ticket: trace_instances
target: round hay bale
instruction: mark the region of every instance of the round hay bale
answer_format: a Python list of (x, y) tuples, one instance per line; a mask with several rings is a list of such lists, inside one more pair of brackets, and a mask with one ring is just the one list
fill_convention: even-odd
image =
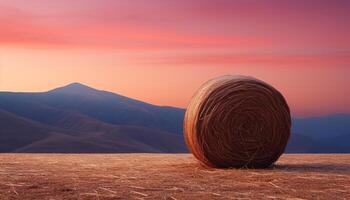
[(184, 132), (187, 145), (196, 158), (203, 164), (210, 167), (228, 168), (231, 167), (240, 168), (244, 167), (251, 168), (263, 168), (271, 166), (280, 156), (284, 151), (290, 135), (291, 125), (291, 120), (290, 111), (286, 101), (280, 92), (268, 84), (252, 77), (242, 76), (232, 76), (228, 75), (213, 79), (204, 84), (196, 93), (190, 102), (185, 115), (184, 126)]

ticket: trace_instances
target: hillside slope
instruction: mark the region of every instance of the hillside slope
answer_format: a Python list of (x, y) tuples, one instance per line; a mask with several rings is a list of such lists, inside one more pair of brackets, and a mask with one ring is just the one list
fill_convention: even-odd
[(20, 93), (0, 92), (0, 108), (24, 117), (47, 124), (53, 124), (68, 112), (79, 113), (104, 122), (117, 125), (127, 125), (148, 127), (165, 131), (176, 134), (182, 134), (182, 127), (184, 110), (176, 108), (156, 106), (132, 99), (116, 94), (91, 88), (87, 86), (78, 83), (74, 83), (69, 85), (46, 92), (40, 93)]
[[(47, 125), (17, 116), (6, 111), (0, 110), (0, 125), (1, 129), (0, 140), (0, 152), (28, 152), (73, 153), (89, 153), (142, 152), (186, 152), (186, 148), (181, 136), (176, 135), (161, 131), (155, 131), (152, 129), (141, 127), (109, 125), (102, 122), (92, 120), (90, 121), (86, 119), (83, 124), (85, 128), (80, 127), (70, 128), (62, 126), (60, 128)], [(88, 123), (96, 128), (89, 128)]]

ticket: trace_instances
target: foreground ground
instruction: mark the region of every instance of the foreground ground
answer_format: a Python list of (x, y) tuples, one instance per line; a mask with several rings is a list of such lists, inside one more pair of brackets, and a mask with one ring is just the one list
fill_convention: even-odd
[(0, 199), (100, 199), (218, 199), (350, 199), (350, 154), (346, 155), (284, 155), (275, 166), (269, 169), (261, 170), (232, 169), (228, 170), (216, 169), (208, 169), (201, 167), (190, 154), (103, 154), (91, 155), (83, 154), (79, 155), (37, 154), (0, 154)]

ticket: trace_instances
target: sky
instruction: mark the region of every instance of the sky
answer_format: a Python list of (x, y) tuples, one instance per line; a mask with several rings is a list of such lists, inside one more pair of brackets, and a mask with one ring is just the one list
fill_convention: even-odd
[(264, 0), (132, 0), (0, 0), (0, 91), (33, 92), (45, 91), (74, 82), (78, 82), (97, 88), (106, 90), (158, 105), (167, 105), (185, 108), (193, 94), (203, 82), (214, 77), (229, 74), (240, 74), (253, 76), (269, 83), (281, 91), (286, 98), (291, 108), (293, 116), (301, 117), (327, 115), (338, 113), (350, 113), (350, 1), (346, 0), (299, 0)]

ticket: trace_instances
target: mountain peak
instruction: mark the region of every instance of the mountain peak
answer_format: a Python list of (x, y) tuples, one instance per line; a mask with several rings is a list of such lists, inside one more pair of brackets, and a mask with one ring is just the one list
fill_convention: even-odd
[(50, 91), (48, 92), (53, 93), (64, 93), (81, 94), (92, 94), (90, 93), (95, 92), (99, 91), (95, 89), (83, 84), (76, 82), (74, 82), (62, 87), (57, 88)]
[(74, 83), (71, 83), (65, 86), (62, 87), (67, 88), (74, 88), (72, 87), (77, 88), (90, 88), (90, 87), (81, 83), (77, 82), (72, 82)]

